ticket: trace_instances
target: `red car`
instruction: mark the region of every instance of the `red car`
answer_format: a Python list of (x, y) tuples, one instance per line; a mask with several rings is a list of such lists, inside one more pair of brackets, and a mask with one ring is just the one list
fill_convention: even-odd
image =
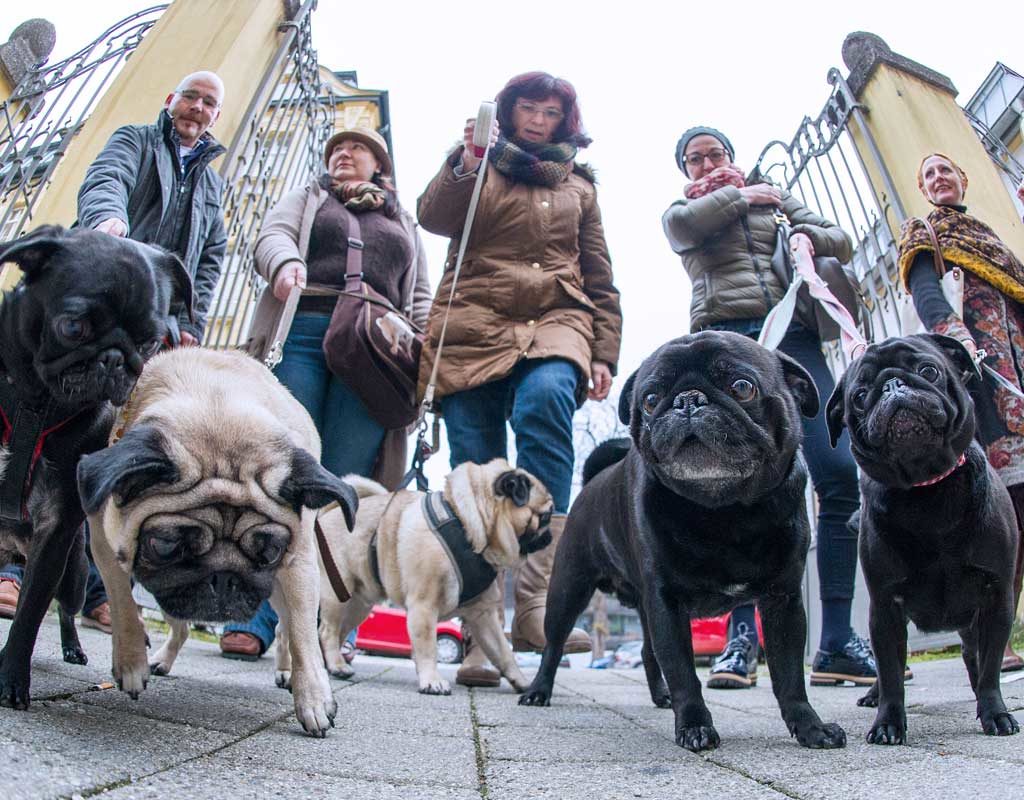
[[(376, 654), (409, 657), (412, 651), (407, 625), (407, 617), (405, 609), (380, 605), (374, 605), (371, 612), (357, 630), (355, 645), (357, 649)], [(460, 623), (454, 619), (439, 622), (437, 629), (437, 659), (439, 663), (451, 664), (461, 662), (463, 654), (463, 641)]]
[[(727, 626), (729, 614), (716, 617), (691, 620), (691, 628), (694, 654), (700, 656), (716, 656), (722, 652), (727, 641)], [(759, 612), (755, 612), (755, 617), (759, 641), (764, 642)]]

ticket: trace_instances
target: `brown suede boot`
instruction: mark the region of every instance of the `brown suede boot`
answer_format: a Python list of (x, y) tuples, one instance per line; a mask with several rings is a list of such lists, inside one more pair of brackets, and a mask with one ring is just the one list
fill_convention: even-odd
[[(555, 514), (551, 521), (552, 543), (545, 548), (530, 554), (516, 576), (515, 595), (515, 612), (511, 628), (512, 648), (518, 652), (542, 652), (545, 644), (544, 619), (548, 586), (558, 542), (564, 530), (566, 514)], [(589, 635), (583, 629), (573, 628), (566, 641), (563, 654), (591, 652), (592, 645)]]
[[(462, 626), (464, 647), (465, 648), (462, 662), (456, 674), (456, 684), (471, 687), (481, 687), (488, 688), (499, 687), (501, 680), (501, 674), (491, 663), (480, 646), (475, 642), (469, 623), (463, 622)], [(505, 597), (504, 593), (505, 571), (501, 570), (498, 574), (497, 581), (500, 592), (499, 615), (503, 629), (505, 618), (504, 609)]]
[(501, 680), (501, 674), (490, 662), (484, 653), (482, 648), (474, 642), (472, 634), (467, 624), (463, 622), (463, 629), (465, 649), (463, 660), (456, 674), (456, 684), (471, 687), (499, 687)]

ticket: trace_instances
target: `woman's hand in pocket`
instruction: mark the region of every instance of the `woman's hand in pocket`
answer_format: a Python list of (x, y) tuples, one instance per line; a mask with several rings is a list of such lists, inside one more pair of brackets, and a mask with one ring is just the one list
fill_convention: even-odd
[(274, 279), (272, 290), (275, 298), (282, 302), (287, 301), (291, 289), (295, 286), (305, 289), (307, 283), (307, 270), (303, 263), (292, 261), (281, 267)]

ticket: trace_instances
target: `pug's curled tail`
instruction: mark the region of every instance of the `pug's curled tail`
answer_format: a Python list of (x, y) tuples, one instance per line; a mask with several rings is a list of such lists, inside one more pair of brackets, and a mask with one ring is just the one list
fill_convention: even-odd
[(357, 495), (360, 499), (371, 496), (387, 494), (388, 490), (382, 485), (372, 480), (356, 474), (348, 474), (342, 478), (347, 483), (355, 490)]
[(631, 439), (627, 437), (622, 437), (607, 440), (596, 447), (587, 458), (583, 465), (582, 476), (584, 486), (600, 472), (624, 459), (632, 445)]

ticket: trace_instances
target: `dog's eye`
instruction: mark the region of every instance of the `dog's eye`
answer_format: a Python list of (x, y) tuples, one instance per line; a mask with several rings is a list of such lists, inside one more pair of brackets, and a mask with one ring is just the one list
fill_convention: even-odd
[(87, 319), (68, 317), (62, 317), (57, 324), (57, 331), (61, 337), (69, 341), (77, 342), (86, 339), (91, 332), (91, 327)]
[(932, 364), (926, 363), (921, 366), (918, 370), (918, 374), (926, 380), (930, 382), (936, 382), (940, 376), (939, 370)]
[(169, 538), (157, 536), (153, 536), (148, 539), (148, 544), (151, 555), (155, 557), (155, 560), (164, 561), (169, 560), (175, 556), (181, 546), (181, 540), (177, 538)]
[(745, 379), (738, 379), (731, 385), (730, 390), (733, 397), (742, 402), (747, 402), (755, 397), (757, 390), (753, 383)]
[(642, 405), (644, 413), (653, 414), (661, 400), (661, 396), (656, 393), (650, 393), (644, 396)]
[(852, 403), (855, 408), (862, 411), (864, 409), (868, 393), (866, 389), (861, 389), (854, 394), (852, 398)]

